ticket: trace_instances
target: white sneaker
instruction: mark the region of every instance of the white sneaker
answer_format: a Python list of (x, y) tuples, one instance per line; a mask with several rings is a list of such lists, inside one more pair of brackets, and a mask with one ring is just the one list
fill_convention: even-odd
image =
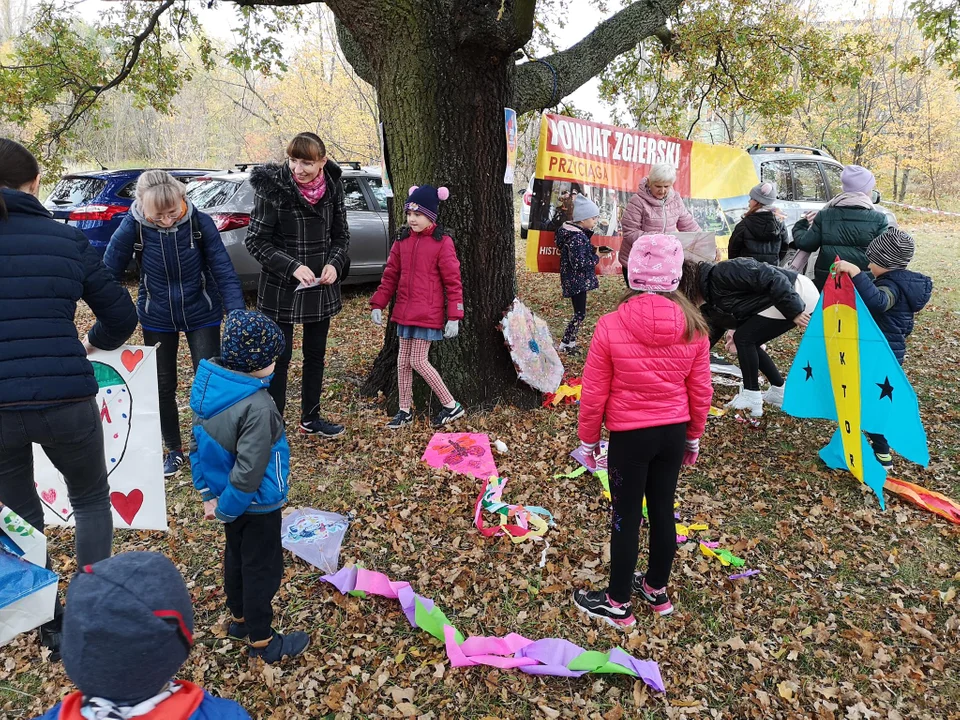
[(762, 399), (764, 403), (780, 408), (782, 407), (784, 396), (784, 391), (785, 385), (777, 386), (771, 386), (767, 391), (762, 393)]
[(741, 388), (731, 401), (726, 404), (727, 408), (739, 410), (749, 410), (752, 417), (757, 418), (761, 417), (763, 413), (762, 409), (763, 401), (763, 397), (761, 391), (757, 390), (746, 390)]

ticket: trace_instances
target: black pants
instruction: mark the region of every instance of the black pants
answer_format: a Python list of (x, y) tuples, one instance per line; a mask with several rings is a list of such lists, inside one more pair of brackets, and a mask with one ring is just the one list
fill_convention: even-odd
[(570, 299), (573, 309), (573, 315), (568, 324), (562, 339), (563, 343), (570, 344), (576, 342), (580, 329), (586, 317), (587, 292), (585, 291), (572, 296)]
[[(320, 410), (320, 398), (322, 389), (327, 341), (330, 325), (330, 318), (323, 321), (303, 324), (303, 359), (301, 401), (301, 419), (305, 421), (318, 419)], [(282, 416), (285, 410), (288, 374), (292, 357), (294, 324), (279, 324), (285, 339), (285, 348), (283, 354), (278, 358), (275, 371), (269, 390)]]
[(646, 575), (648, 584), (654, 588), (666, 587), (676, 550), (674, 499), (683, 455), (685, 451), (686, 423), (610, 433), (608, 463), (612, 505), (611, 563), (608, 593), (616, 602), (629, 602), (631, 595), (631, 585), (639, 554), (639, 533), (643, 501), (646, 496), (650, 532), (648, 569)]
[(271, 638), (273, 616), (272, 601), (281, 583), (283, 572), (283, 559), (281, 541), (281, 509), (263, 514), (248, 513), (225, 525), (224, 580), (227, 607), (235, 618), (243, 618), (249, 633), (249, 641), (255, 642)]
[(622, 273), (623, 277), (627, 290), (631, 290), (629, 283), (628, 270), (626, 266), (622, 266)]
[[(145, 345), (159, 345), (157, 352), (158, 390), (161, 433), (164, 444), (169, 452), (183, 449), (177, 400), (178, 378), (178, 354), (180, 333), (164, 333), (143, 329), (143, 336)], [(221, 353), (221, 326), (212, 326), (185, 333), (195, 373), (201, 360), (216, 357)]]
[(760, 346), (765, 343), (778, 337), (796, 327), (792, 320), (778, 320), (757, 315), (740, 324), (735, 331), (733, 337), (737, 350), (738, 358), (743, 380), (744, 390), (759, 390), (759, 379), (758, 372), (762, 372), (771, 385), (778, 387), (784, 385), (784, 380), (770, 357)]
[(41, 532), (44, 527), (43, 507), (34, 482), (33, 442), (38, 444), (64, 478), (76, 525), (75, 541), (77, 565), (81, 567), (110, 557), (113, 533), (112, 515), (104, 451), (103, 430), (95, 398), (54, 407), (23, 410), (0, 410), (0, 500)]
[(867, 435), (871, 442), (874, 453), (879, 454), (890, 454), (890, 447), (887, 440), (883, 434), (871, 433), (868, 432)]

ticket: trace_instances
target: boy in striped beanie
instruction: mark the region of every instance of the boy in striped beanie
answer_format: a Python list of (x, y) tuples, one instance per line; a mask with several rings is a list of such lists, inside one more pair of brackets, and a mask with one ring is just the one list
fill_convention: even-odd
[[(907, 269), (915, 250), (915, 239), (899, 228), (891, 227), (873, 240), (865, 251), (873, 278), (850, 262), (840, 260), (836, 265), (836, 272), (846, 272), (852, 279), (861, 298), (886, 338), (899, 362), (903, 363), (906, 350), (906, 338), (914, 329), (914, 316), (930, 301), (933, 285), (931, 277)], [(869, 434), (877, 460), (890, 472), (893, 466), (889, 445), (882, 434)]]

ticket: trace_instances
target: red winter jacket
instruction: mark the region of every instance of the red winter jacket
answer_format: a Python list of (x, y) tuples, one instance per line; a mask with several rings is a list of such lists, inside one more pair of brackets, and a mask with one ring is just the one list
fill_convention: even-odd
[(622, 239), (618, 258), (622, 266), (626, 267), (632, 246), (638, 237), (644, 234), (669, 234), (677, 232), (696, 232), (702, 230), (677, 193), (672, 188), (663, 200), (653, 197), (648, 190), (647, 178), (641, 182), (638, 192), (632, 196), (621, 219)]
[(589, 350), (582, 378), (583, 383), (579, 414), (579, 437), (582, 442), (593, 443), (599, 440), (603, 423), (610, 431), (622, 431), (687, 422), (687, 439), (699, 438), (703, 434), (713, 392), (709, 356), (709, 339), (701, 337), (688, 344), (684, 339), (686, 324), (682, 309), (670, 299), (656, 294), (641, 294), (630, 299), (615, 311), (599, 319)]
[(463, 295), (459, 263), (452, 239), (438, 225), (421, 233), (416, 233), (405, 226), (393, 245), (378, 289), (369, 302), (371, 308), (384, 310), (396, 293), (396, 302), (390, 319), (398, 324), (443, 330), (446, 320), (458, 320), (464, 317)]

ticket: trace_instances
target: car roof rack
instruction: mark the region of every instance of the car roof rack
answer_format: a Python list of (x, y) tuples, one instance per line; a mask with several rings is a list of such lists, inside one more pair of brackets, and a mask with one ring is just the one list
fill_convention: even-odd
[(783, 152), (784, 150), (803, 151), (814, 155), (832, 158), (832, 155), (824, 149), (798, 145), (778, 144), (754, 144), (747, 148), (747, 152), (751, 154), (765, 152)]
[(338, 165), (342, 168), (359, 171), (362, 170), (362, 164), (358, 161), (336, 161)]

